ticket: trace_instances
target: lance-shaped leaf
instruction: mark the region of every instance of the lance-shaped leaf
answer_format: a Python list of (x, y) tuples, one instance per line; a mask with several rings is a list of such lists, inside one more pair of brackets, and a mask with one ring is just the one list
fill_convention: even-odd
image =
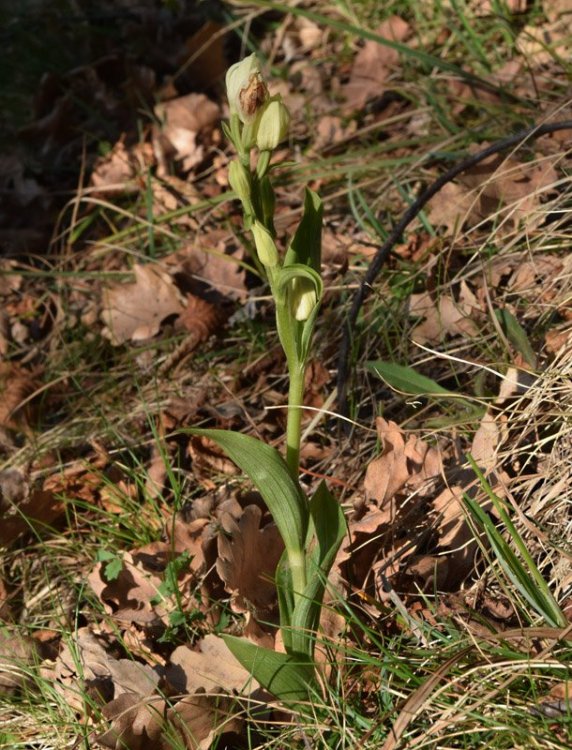
[(316, 688), (314, 664), (305, 655), (292, 653), (288, 654), (279, 653), (259, 646), (246, 639), (224, 634), (223, 639), (232, 653), (262, 686), (284, 703), (294, 703), (298, 704), (302, 701), (309, 701)]
[(231, 431), (210, 429), (192, 429), (190, 433), (209, 438), (219, 445), (226, 453), (253, 482), (262, 496), (276, 524), (284, 542), (294, 582), (300, 592), (305, 586), (304, 547), (309, 521), (309, 509), (308, 502), (297, 482), (292, 477), (286, 463), (277, 450), (258, 440), (249, 436)]
[(306, 187), (303, 216), (284, 258), (284, 265), (300, 264), (311, 268), (319, 274), (321, 265), (321, 238), (323, 207), (322, 202), (318, 194)]

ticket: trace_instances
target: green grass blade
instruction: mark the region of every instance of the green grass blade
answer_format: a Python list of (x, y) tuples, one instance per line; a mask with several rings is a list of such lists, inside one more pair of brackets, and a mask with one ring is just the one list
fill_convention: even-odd
[(525, 543), (512, 522), (502, 502), (494, 492), (471, 456), (469, 454), (468, 459), (480, 482), (482, 487), (489, 497), (519, 552), (524, 563), (519, 559), (492, 520), (476, 501), (464, 494), (465, 504), (473, 518), (485, 532), (493, 550), (506, 576), (533, 608), (540, 615), (553, 627), (565, 627), (568, 622), (526, 547)]

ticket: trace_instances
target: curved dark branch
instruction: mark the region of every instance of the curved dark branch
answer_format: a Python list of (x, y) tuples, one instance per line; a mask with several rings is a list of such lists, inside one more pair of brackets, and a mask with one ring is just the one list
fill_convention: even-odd
[(568, 120), (529, 127), (498, 141), (475, 153), (453, 166), (422, 191), (404, 213), (387, 238), (377, 251), (356, 293), (344, 326), (338, 364), (337, 388), (338, 392), (338, 410), (342, 416), (348, 416), (347, 388), (349, 375), (349, 365), (352, 331), (361, 308), (372, 287), (373, 283), (394, 246), (401, 238), (405, 229), (415, 219), (431, 198), (439, 192), (441, 188), (463, 172), (478, 164), (488, 157), (530, 140), (561, 130), (572, 129), (572, 120)]

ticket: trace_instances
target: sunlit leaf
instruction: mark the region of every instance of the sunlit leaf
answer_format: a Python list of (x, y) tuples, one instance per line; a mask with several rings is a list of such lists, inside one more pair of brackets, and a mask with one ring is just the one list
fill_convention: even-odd
[(232, 653), (262, 686), (284, 703), (296, 703), (309, 700), (315, 688), (315, 676), (313, 663), (304, 655), (298, 654), (283, 654), (259, 646), (246, 639), (224, 634), (223, 639)]
[(272, 447), (252, 437), (231, 431), (210, 429), (192, 429), (191, 433), (209, 438), (219, 445), (231, 459), (253, 482), (262, 496), (279, 530), (286, 547), (289, 559), (293, 550), (301, 552), (306, 538), (309, 520), (309, 511), (308, 502), (297, 483), (293, 478), (282, 456)]

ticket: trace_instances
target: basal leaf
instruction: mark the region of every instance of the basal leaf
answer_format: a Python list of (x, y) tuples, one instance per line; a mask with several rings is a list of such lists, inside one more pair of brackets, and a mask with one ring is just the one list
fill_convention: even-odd
[(302, 701), (309, 701), (313, 692), (316, 688), (314, 665), (305, 655), (279, 653), (259, 646), (246, 639), (224, 634), (223, 639), (232, 653), (262, 686), (284, 703), (298, 703)]

